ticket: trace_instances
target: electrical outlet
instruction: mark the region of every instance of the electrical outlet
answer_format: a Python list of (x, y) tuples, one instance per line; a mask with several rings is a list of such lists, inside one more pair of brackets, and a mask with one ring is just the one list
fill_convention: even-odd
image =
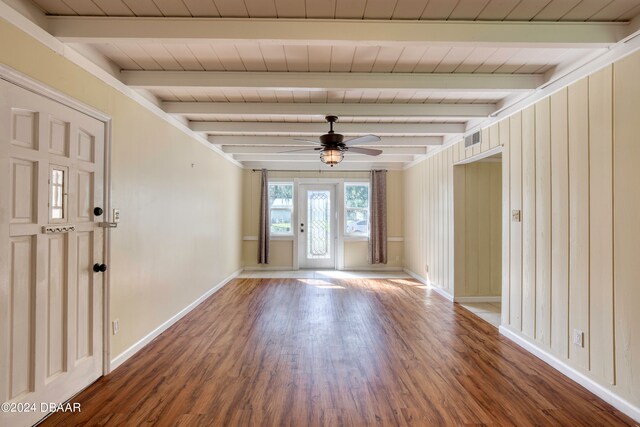
[(584, 347), (584, 332), (580, 330), (574, 328), (573, 333), (573, 344), (580, 347)]
[(112, 323), (113, 335), (117, 335), (119, 331), (119, 319), (114, 319)]
[(113, 208), (112, 213), (112, 222), (117, 223), (121, 222), (120, 221), (120, 210), (117, 208)]

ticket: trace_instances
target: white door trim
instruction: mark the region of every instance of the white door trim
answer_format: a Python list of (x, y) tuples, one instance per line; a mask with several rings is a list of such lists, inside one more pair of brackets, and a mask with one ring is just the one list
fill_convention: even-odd
[[(104, 221), (108, 223), (111, 219), (111, 130), (112, 122), (110, 117), (104, 113), (71, 97), (3, 64), (0, 64), (0, 78), (10, 83), (73, 109), (104, 123), (105, 134), (104, 139), (104, 207)], [(110, 365), (110, 336), (109, 332), (110, 318), (110, 278), (109, 269), (104, 273), (103, 284), (103, 302), (102, 307), (103, 313), (103, 376), (111, 372)], [(104, 244), (103, 255), (105, 264), (110, 265), (110, 228), (105, 228), (104, 233)]]

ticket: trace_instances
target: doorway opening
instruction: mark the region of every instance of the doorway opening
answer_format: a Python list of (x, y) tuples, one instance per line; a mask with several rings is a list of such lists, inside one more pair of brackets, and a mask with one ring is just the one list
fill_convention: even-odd
[(502, 153), (498, 152), (482, 158), (454, 166), (454, 262), (455, 267), (454, 290), (454, 301), (496, 327), (501, 324), (502, 272)]

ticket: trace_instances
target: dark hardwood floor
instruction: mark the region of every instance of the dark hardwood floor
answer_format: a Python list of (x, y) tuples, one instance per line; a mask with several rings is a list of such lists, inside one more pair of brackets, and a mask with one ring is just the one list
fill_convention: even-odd
[(413, 426), (466, 425), (566, 426), (635, 425), (633, 421), (503, 337), (492, 326), (412, 280), (238, 279), (226, 286), (107, 377), (103, 377), (72, 400), (81, 403), (82, 413), (52, 415), (42, 425), (47, 426), (99, 425), (234, 426), (324, 426), (409, 425)]

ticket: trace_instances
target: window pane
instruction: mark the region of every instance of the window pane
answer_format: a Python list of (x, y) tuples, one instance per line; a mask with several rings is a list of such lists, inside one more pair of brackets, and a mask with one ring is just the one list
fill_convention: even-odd
[(269, 184), (269, 206), (272, 208), (293, 207), (293, 184), (285, 183), (279, 184)]
[(345, 185), (345, 200), (347, 208), (368, 208), (369, 204), (369, 192), (368, 185)]
[(365, 184), (345, 184), (345, 233), (350, 234), (355, 234), (368, 235), (369, 229), (369, 186)]
[(59, 169), (51, 169), (50, 186), (50, 219), (64, 219), (64, 171)]
[(271, 209), (270, 228), (271, 233), (278, 234), (290, 234), (292, 231), (292, 214), (291, 210), (287, 209)]

